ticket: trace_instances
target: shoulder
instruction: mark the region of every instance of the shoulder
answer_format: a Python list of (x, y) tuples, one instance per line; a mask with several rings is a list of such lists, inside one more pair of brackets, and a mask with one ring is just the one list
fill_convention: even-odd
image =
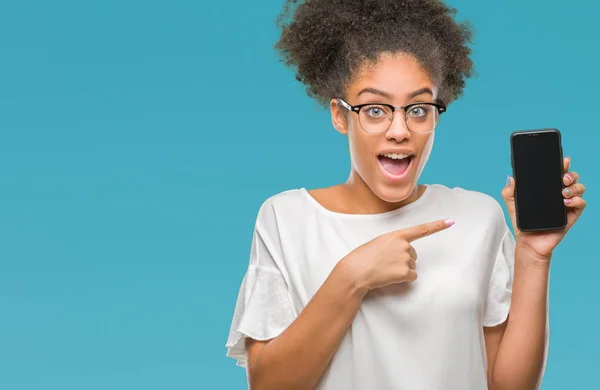
[(471, 190), (460, 187), (455, 187), (451, 188), (440, 184), (430, 185), (432, 192), (432, 201), (446, 208), (450, 209), (455, 213), (463, 215), (473, 215), (480, 219), (485, 219), (489, 221), (504, 224), (505, 220), (504, 211), (499, 200), (488, 194), (479, 191)]
[(456, 228), (454, 232), (460, 239), (471, 243), (475, 246), (486, 249), (486, 253), (494, 253), (510, 231), (508, 220), (500, 201), (492, 196), (482, 192), (458, 187), (450, 188), (439, 185), (435, 185), (432, 198), (436, 201), (435, 210), (441, 215), (447, 215), (456, 221)]
[(266, 198), (262, 203), (259, 208), (257, 219), (257, 224), (263, 225), (264, 228), (276, 227), (277, 222), (283, 219), (294, 218), (298, 218), (305, 214), (306, 210), (310, 205), (305, 193), (305, 189), (302, 188), (298, 189), (289, 189), (272, 195)]

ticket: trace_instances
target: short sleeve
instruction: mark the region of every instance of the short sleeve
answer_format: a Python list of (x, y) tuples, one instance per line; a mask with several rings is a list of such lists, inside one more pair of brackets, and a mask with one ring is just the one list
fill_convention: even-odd
[(488, 327), (492, 327), (503, 323), (507, 318), (509, 313), (511, 300), (514, 275), (515, 243), (514, 237), (509, 229), (507, 228), (496, 253), (494, 265), (488, 288), (485, 304), (483, 322), (483, 326)]
[(265, 214), (269, 212), (266, 205), (262, 205), (255, 226), (252, 240), (249, 265), (240, 287), (228, 338), (226, 345), (227, 351), (226, 355), (237, 360), (237, 366), (246, 367), (247, 355), (245, 345), (246, 338), (264, 341), (276, 337), (291, 324), (294, 318), (291, 302), (291, 296), (289, 286), (280, 269), (282, 251), (276, 230), (276, 225), (270, 216)]

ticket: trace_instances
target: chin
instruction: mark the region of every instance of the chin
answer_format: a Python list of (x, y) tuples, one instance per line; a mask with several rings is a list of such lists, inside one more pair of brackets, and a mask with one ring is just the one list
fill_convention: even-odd
[(410, 197), (413, 192), (415, 186), (413, 184), (412, 180), (405, 182), (399, 185), (390, 186), (383, 183), (378, 183), (376, 190), (374, 191), (380, 199), (388, 203), (399, 203), (403, 202)]

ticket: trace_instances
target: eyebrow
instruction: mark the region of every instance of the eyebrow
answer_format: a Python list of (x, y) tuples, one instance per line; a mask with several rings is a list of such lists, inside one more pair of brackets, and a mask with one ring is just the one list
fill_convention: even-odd
[[(364, 89), (360, 91), (357, 95), (357, 97), (365, 93), (369, 93), (381, 96), (387, 99), (392, 99), (392, 95), (386, 92), (373, 88), (364, 88)], [(409, 99), (411, 99), (422, 94), (428, 93), (432, 95), (433, 95), (433, 91), (429, 88), (425, 87), (412, 92), (408, 95)]]
[(392, 97), (390, 94), (380, 90), (373, 88), (364, 88), (364, 89), (360, 91), (357, 95), (357, 97), (365, 93), (369, 93), (382, 96), (383, 97), (389, 99), (393, 98)]
[(422, 94), (428, 93), (429, 94), (433, 96), (433, 92), (430, 88), (426, 87), (424, 87), (409, 94), (409, 98), (411, 98), (411, 99)]

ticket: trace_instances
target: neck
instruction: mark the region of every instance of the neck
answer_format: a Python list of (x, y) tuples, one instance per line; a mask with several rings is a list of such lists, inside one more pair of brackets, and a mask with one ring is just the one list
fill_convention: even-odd
[(345, 195), (344, 197), (347, 204), (347, 209), (357, 214), (376, 214), (391, 211), (407, 205), (419, 199), (425, 190), (424, 186), (416, 185), (407, 198), (398, 202), (387, 202), (378, 197), (368, 186), (356, 171), (352, 169), (349, 177), (345, 183), (340, 186)]

